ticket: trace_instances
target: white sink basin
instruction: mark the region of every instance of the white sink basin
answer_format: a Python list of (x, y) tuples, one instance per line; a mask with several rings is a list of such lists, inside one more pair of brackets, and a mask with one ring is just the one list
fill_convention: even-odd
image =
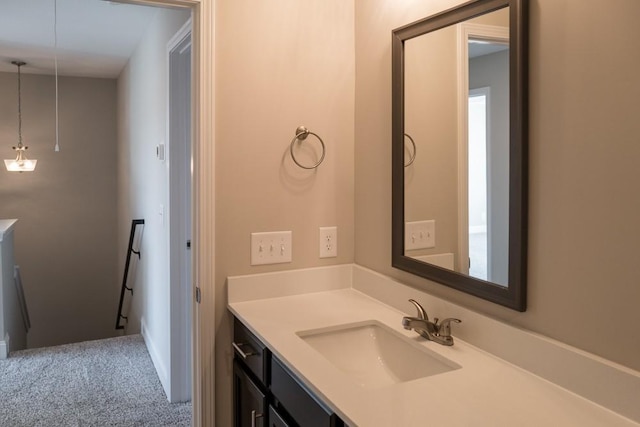
[(297, 335), (337, 367), (354, 379), (362, 386), (368, 388), (377, 388), (439, 374), (461, 368), (461, 366), (420, 345), (379, 322), (373, 320), (358, 323), (298, 332)]

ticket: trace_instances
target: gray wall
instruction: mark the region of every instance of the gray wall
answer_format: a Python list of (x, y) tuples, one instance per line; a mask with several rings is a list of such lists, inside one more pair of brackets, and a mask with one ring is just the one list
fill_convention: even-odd
[[(59, 77), (60, 152), (55, 153), (55, 89), (53, 76), (22, 74), (23, 137), (30, 157), (38, 160), (36, 171), (29, 173), (9, 173), (3, 166), (0, 170), (0, 218), (19, 218), (15, 231), (15, 258), (20, 267), (32, 324), (28, 337), (28, 346), (33, 348), (113, 336), (117, 302), (114, 286), (118, 279), (116, 255), (116, 80)], [(11, 146), (17, 144), (17, 73), (0, 73), (0, 151), (2, 159), (15, 157)]]
[(389, 160), (391, 127), (391, 56), (390, 33), (392, 29), (443, 10), (461, 2), (422, 0), (400, 5), (396, 0), (356, 1), (356, 92), (355, 155), (356, 175), (355, 256), (356, 262), (438, 296), (507, 322), (545, 335), (635, 369), (640, 369), (639, 300), (640, 254), (638, 213), (640, 209), (640, 156), (638, 108), (640, 81), (637, 76), (640, 60), (637, 54), (637, 41), (640, 37), (640, 2), (633, 0), (606, 2), (599, 0), (530, 0), (530, 156), (528, 310), (524, 313), (515, 312), (392, 268), (391, 263), (391, 165)]
[(118, 103), (118, 262), (124, 264), (132, 219), (145, 219), (141, 245), (142, 256), (133, 279), (134, 295), (132, 299), (126, 333), (142, 333), (160, 379), (168, 396), (171, 396), (171, 372), (170, 331), (171, 323), (169, 265), (169, 209), (168, 188), (169, 178), (168, 161), (159, 161), (156, 156), (156, 146), (167, 142), (167, 43), (189, 18), (189, 10), (158, 9), (156, 16), (147, 28), (143, 37), (117, 81)]

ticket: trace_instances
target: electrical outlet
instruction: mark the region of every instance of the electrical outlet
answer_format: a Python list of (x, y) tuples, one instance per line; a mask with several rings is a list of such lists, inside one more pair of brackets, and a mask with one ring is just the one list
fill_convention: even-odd
[(319, 227), (319, 257), (322, 258), (337, 257), (337, 247), (338, 243), (337, 236), (337, 229), (336, 225), (331, 227)]
[(406, 222), (405, 226), (405, 250), (411, 250), (435, 247), (435, 220), (429, 220), (425, 221)]
[(268, 264), (287, 263), (292, 261), (292, 231), (282, 231), (280, 232), (269, 232), (251, 233), (251, 265), (261, 265)]

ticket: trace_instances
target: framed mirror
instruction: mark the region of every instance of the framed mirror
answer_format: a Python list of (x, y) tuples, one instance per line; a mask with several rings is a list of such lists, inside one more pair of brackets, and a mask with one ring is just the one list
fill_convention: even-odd
[(526, 311), (527, 209), (527, 104), (527, 0), (475, 0), (399, 28), (392, 31), (392, 266), (519, 311)]

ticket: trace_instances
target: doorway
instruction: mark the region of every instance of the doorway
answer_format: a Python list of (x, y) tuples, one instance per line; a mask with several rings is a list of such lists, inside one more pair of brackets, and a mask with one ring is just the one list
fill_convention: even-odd
[[(194, 302), (195, 298), (189, 300), (191, 304), (190, 318), (192, 333), (182, 334), (190, 337), (192, 345), (192, 372), (189, 376), (193, 384), (191, 396), (194, 410), (194, 425), (214, 425), (214, 352), (215, 318), (214, 308), (215, 294), (214, 242), (215, 206), (214, 116), (213, 97), (215, 79), (214, 72), (214, 2), (202, 0), (114, 0), (108, 2), (93, 0), (77, 3), (81, 7), (97, 4), (119, 11), (125, 8), (118, 3), (134, 3), (140, 5), (168, 7), (178, 10), (189, 11), (193, 17), (192, 82), (193, 90), (191, 94), (192, 138), (193, 142), (189, 172), (193, 178), (192, 216), (192, 250), (188, 253), (193, 261), (185, 261), (192, 265), (193, 283), (198, 283), (202, 290), (200, 304)], [(166, 111), (164, 106), (157, 109), (149, 108), (143, 115), (149, 111), (165, 113), (160, 131), (154, 133), (149, 147), (138, 155), (126, 155), (132, 162), (153, 157), (153, 172), (166, 166), (155, 159), (153, 149), (166, 138), (164, 121)], [(164, 323), (170, 310), (150, 302), (145, 306), (155, 310), (153, 320), (161, 320), (161, 326), (157, 328), (164, 336), (159, 348), (165, 355), (169, 347), (164, 339), (171, 329)], [(145, 214), (157, 227), (160, 222), (168, 225), (168, 219), (162, 215), (169, 204), (169, 200), (156, 198), (153, 202), (153, 211)], [(164, 282), (168, 279), (167, 263), (161, 262), (153, 266), (154, 279), (159, 276)], [(160, 192), (158, 183), (165, 184), (169, 178), (154, 176), (149, 186), (142, 193), (144, 197), (150, 190)], [(20, 20), (9, 19), (18, 24), (16, 28), (47, 28), (51, 22), (47, 19), (43, 25), (22, 25)], [(143, 74), (149, 77), (142, 82), (148, 82), (159, 75), (158, 68), (150, 68)], [(147, 27), (133, 25), (109, 26), (123, 33), (131, 29)], [(133, 136), (136, 141), (151, 134), (145, 131)], [(149, 174), (148, 169), (132, 168), (134, 173)], [(44, 9), (30, 5), (32, 9), (36, 7), (40, 11), (29, 15), (42, 17)], [(72, 26), (86, 28), (88, 20), (77, 20), (81, 25)], [(107, 315), (112, 330), (112, 317), (114, 310), (110, 310)], [(161, 250), (167, 258), (170, 247), (162, 246)], [(163, 288), (160, 293), (168, 300), (171, 296)], [(19, 55), (25, 55), (28, 46), (19, 49)], [(156, 233), (156, 237), (167, 238), (164, 231)], [(164, 93), (166, 88), (162, 86), (156, 93)], [(49, 55), (40, 55), (45, 61), (49, 61)], [(84, 37), (74, 36), (71, 40), (78, 41)], [(130, 203), (136, 199), (128, 198), (123, 203)], [(153, 57), (163, 60), (161, 53)], [(57, 268), (60, 263), (48, 262)], [(134, 212), (135, 218), (144, 213)], [(66, 147), (62, 146), (62, 152), (67, 154)], [(167, 192), (162, 184), (163, 196)], [(28, 3), (17, 0), (15, 4)], [(167, 156), (170, 148), (166, 142)], [(57, 255), (56, 250), (47, 253)], [(143, 291), (136, 294), (145, 296)], [(106, 143), (97, 146), (110, 146)], [(64, 14), (59, 14), (61, 21)], [(147, 250), (155, 245), (148, 245)], [(4, 14), (5, 18), (12, 14)], [(41, 213), (34, 209), (33, 213)], [(83, 300), (74, 295), (77, 300)]]
[(469, 89), (468, 109), (468, 229), (469, 275), (484, 280), (488, 280), (491, 254), (488, 238), (491, 234), (489, 229), (491, 216), (489, 211), (490, 207), (488, 201), (491, 197), (490, 193), (491, 189), (488, 180), (490, 176), (488, 172), (489, 164), (487, 143), (491, 140), (490, 131), (489, 111), (488, 111), (490, 91), (489, 87)]
[(214, 343), (216, 318), (215, 313), (215, 266), (211, 260), (215, 259), (215, 236), (213, 224), (215, 224), (215, 143), (214, 106), (213, 98), (215, 86), (214, 59), (214, 24), (215, 2), (200, 0), (117, 0), (126, 3), (184, 8), (191, 10), (193, 23), (192, 42), (192, 80), (192, 137), (193, 143), (191, 156), (192, 202), (193, 206), (191, 255), (194, 290), (198, 290), (199, 300), (191, 299), (192, 326), (191, 330), (192, 344), (192, 402), (194, 426), (215, 425), (215, 389), (214, 385), (215, 361)]
[(192, 295), (191, 246), (191, 189), (191, 45), (191, 21), (189, 20), (168, 43), (169, 97), (168, 132), (169, 200), (170, 295), (171, 324), (170, 343), (171, 377), (169, 399), (172, 403), (191, 400), (191, 307)]

